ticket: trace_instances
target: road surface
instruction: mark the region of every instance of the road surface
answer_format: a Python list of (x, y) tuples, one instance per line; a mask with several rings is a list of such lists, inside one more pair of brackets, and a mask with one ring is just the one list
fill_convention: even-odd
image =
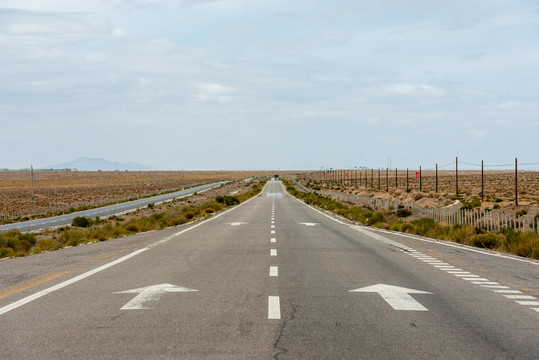
[(105, 217), (117, 214), (133, 211), (140, 207), (144, 207), (151, 203), (159, 203), (192, 195), (195, 192), (202, 192), (220, 186), (228, 181), (207, 184), (171, 193), (121, 203), (73, 213), (64, 215), (22, 222), (4, 225), (0, 225), (0, 232), (4, 232), (10, 230), (17, 229), (22, 232), (34, 231), (67, 225), (71, 225), (73, 218), (79, 216), (83, 216), (88, 218)]
[(0, 261), (0, 353), (3, 358), (78, 359), (126, 358), (229, 359), (537, 359), (539, 352), (539, 262), (427, 239), (359, 227), (311, 208), (286, 194), (280, 181), (269, 181), (260, 195), (232, 209), (197, 223), (53, 252)]

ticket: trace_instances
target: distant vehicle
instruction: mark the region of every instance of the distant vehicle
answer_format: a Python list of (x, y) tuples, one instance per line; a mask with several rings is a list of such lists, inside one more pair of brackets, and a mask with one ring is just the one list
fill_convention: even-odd
[(277, 180), (279, 177), (279, 175), (274, 175), (274, 180)]

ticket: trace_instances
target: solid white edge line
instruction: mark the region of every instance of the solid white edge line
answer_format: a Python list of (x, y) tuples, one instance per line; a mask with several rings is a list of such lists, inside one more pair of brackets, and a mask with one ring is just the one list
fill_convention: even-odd
[(230, 209), (202, 221), (190, 227), (142, 248), (111, 262), (77, 276), (53, 286), (40, 291), (0, 308), (0, 315), (4, 314), (8, 312), (42, 297), (48, 294), (84, 279), (129, 259), (157, 245), (168, 241), (173, 238), (215, 219), (228, 212), (236, 209), (262, 194), (267, 184), (266, 184), (260, 193), (244, 202)]

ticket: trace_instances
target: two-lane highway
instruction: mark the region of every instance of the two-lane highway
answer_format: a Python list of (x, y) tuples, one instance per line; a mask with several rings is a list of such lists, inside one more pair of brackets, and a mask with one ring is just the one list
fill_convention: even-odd
[[(461, 246), (450, 247), (435, 241), (378, 231), (354, 225), (309, 207), (285, 193), (281, 181), (270, 181), (260, 196), (202, 222), (97, 244), (98, 254), (92, 245), (0, 262), (0, 352), (3, 358), (170, 358), (193, 359), (208, 358), (231, 359), (507, 359), (535, 359), (539, 353), (539, 262), (509, 257), (497, 257), (488, 252), (473, 252)], [(36, 274), (34, 279), (22, 275), (14, 266), (46, 270), (46, 274)], [(20, 285), (8, 278), (15, 272), (21, 277)]]

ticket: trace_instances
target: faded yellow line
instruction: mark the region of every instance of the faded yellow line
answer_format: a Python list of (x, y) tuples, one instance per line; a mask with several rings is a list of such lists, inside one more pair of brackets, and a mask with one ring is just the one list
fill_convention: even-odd
[(10, 296), (14, 294), (30, 288), (32, 287), (46, 282), (61, 276), (70, 272), (71, 271), (64, 271), (62, 272), (51, 272), (31, 279), (23, 282), (4, 289), (0, 289), (0, 299)]

